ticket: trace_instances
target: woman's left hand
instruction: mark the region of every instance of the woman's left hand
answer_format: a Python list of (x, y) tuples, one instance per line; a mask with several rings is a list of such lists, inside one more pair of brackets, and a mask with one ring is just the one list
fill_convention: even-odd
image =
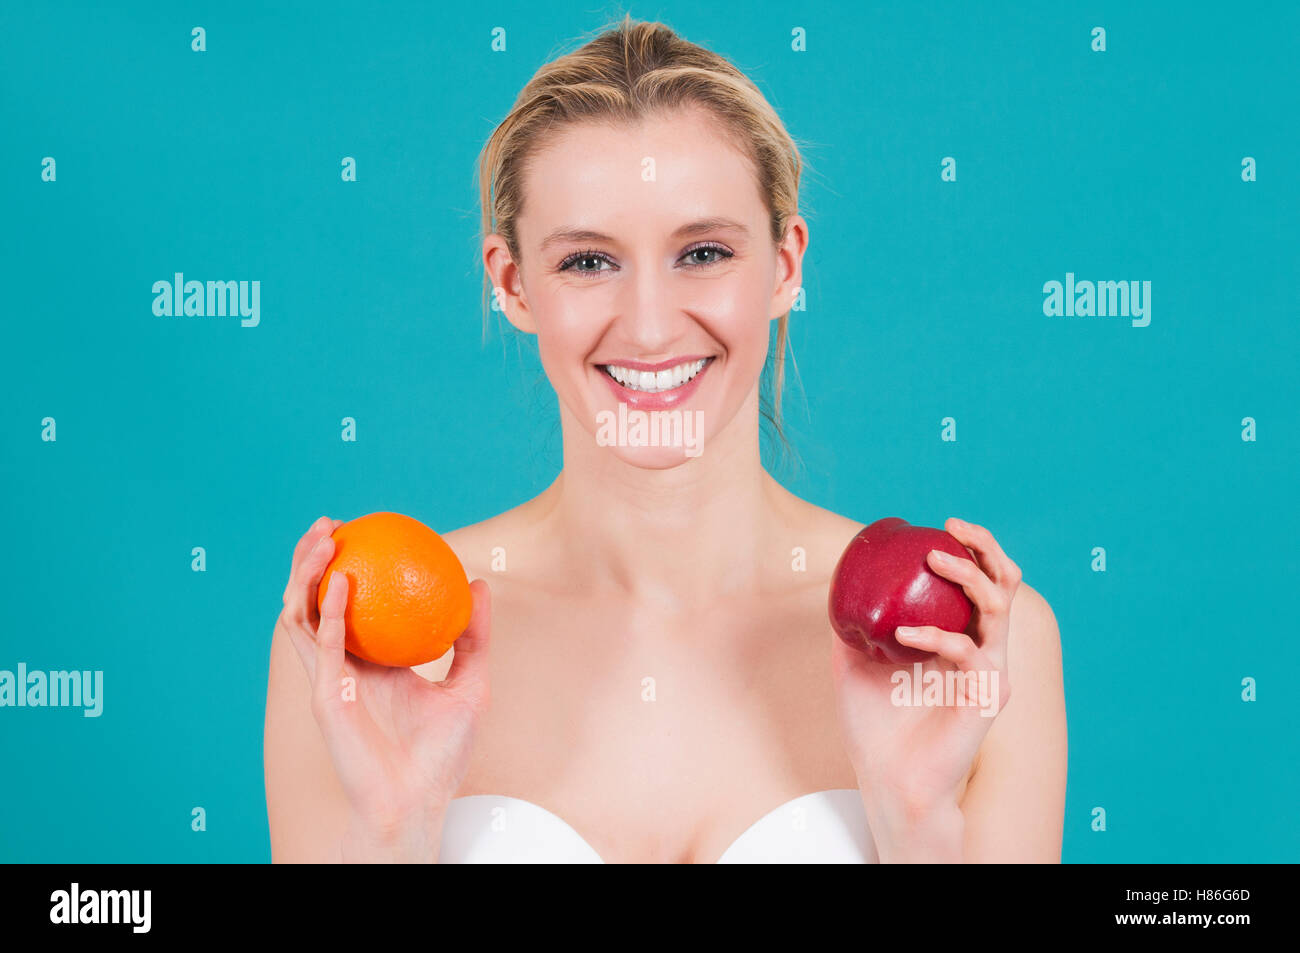
[[(915, 670), (911, 663), (880, 663), (851, 648), (832, 633), (832, 666), (842, 730), (864, 799), (876, 822), (923, 825), (931, 818), (956, 815), (961, 788), (987, 731), (1011, 694), (1007, 673), (1007, 649), (1012, 601), (1022, 575), (986, 528), (949, 518), (944, 529), (973, 552), (975, 562), (957, 557), (944, 561), (931, 551), (926, 563), (937, 574), (961, 586), (975, 607), (964, 633), (948, 632), (932, 626), (919, 627), (911, 637), (898, 633), (900, 643), (937, 654), (922, 663), (922, 678), (939, 671), (944, 689), (953, 682), (945, 672), (970, 673), (955, 682), (965, 698), (953, 699), (945, 691), (941, 705), (916, 705), (913, 700), (926, 686), (911, 686)], [(874, 831), (878, 842), (890, 839), (886, 831)]]

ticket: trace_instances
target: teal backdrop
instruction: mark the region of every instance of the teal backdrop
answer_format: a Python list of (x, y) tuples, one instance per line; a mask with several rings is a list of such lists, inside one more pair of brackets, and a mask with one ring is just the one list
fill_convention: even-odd
[[(761, 86), (806, 151), (807, 309), (792, 315), (793, 370), (784, 408), (798, 462), (773, 470), (795, 493), (865, 523), (886, 515), (933, 526), (954, 515), (988, 526), (1054, 609), (1062, 634), (1070, 748), (1065, 861), (1298, 861), (1295, 582), (1297, 574), (1297, 177), (1300, 8), (1293, 4), (779, 3), (762, 1), (612, 5), (504, 2), (492, 5), (8, 3), (0, 7), (0, 253), (3, 281), (0, 669), (103, 671), (103, 711), (0, 706), (0, 861), (265, 861), (270, 859), (261, 759), (267, 656), (295, 541), (317, 517), (400, 510), (444, 531), (489, 517), (541, 491), (560, 465), (556, 404), (531, 343), (491, 322), (484, 341), (474, 157), (534, 70), (622, 12), (660, 21), (732, 59)], [(155, 315), (153, 285), (179, 272), (198, 280), (260, 281), (259, 319)], [(1045, 283), (1072, 280), (1150, 282), (1149, 319), (1044, 314)], [(357, 440), (340, 439), (342, 418), (356, 418)], [(193, 27), (206, 30), (206, 51), (191, 50)], [(495, 27), (506, 29), (506, 51), (490, 49)], [(346, 156), (356, 159), (357, 181), (340, 177)]]

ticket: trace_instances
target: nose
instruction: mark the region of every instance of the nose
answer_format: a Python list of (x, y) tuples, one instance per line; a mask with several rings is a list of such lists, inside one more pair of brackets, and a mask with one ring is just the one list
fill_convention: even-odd
[(643, 358), (671, 357), (671, 346), (680, 335), (686, 319), (673, 304), (671, 290), (671, 282), (652, 267), (639, 266), (633, 280), (623, 284), (617, 303), (618, 319), (622, 332)]

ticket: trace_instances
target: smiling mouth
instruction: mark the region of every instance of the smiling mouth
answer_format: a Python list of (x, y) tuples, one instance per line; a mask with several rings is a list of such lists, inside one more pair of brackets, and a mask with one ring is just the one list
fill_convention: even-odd
[(709, 357), (704, 359), (686, 362), (673, 367), (657, 371), (642, 371), (617, 365), (598, 365), (603, 372), (623, 387), (629, 390), (653, 394), (669, 392), (685, 385), (699, 375), (714, 358)]

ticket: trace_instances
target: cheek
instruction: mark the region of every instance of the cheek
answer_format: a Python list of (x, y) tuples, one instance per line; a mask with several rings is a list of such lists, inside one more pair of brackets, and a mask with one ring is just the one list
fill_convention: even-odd
[(557, 388), (566, 388), (587, 372), (587, 359), (599, 344), (601, 323), (598, 318), (600, 303), (593, 301), (584, 301), (582, 307), (567, 306), (562, 300), (554, 300), (536, 314), (536, 333), (540, 359), (548, 376)]
[(745, 367), (761, 368), (766, 355), (770, 330), (767, 316), (768, 300), (762, 295), (762, 283), (753, 276), (747, 276), (742, 279), (717, 283), (700, 295), (697, 311), (701, 318), (708, 321), (710, 329), (726, 349), (728, 362), (739, 369)]

